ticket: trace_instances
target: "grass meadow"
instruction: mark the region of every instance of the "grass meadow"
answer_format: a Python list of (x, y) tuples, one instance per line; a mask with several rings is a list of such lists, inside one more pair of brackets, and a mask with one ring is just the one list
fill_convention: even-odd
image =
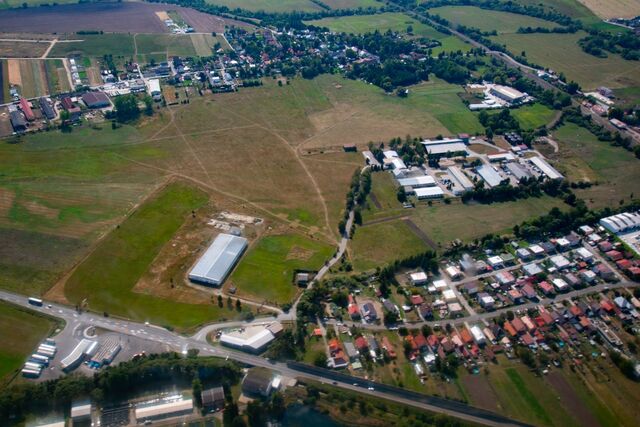
[(235, 313), (219, 307), (206, 300), (201, 304), (187, 304), (146, 294), (133, 293), (132, 289), (162, 248), (182, 225), (187, 215), (203, 206), (209, 200), (205, 193), (190, 186), (180, 183), (172, 183), (155, 195), (132, 214), (115, 230), (102, 240), (92, 253), (74, 270), (65, 285), (65, 295), (70, 302), (77, 304), (86, 301), (90, 309), (141, 321), (148, 321), (162, 325), (170, 325), (183, 329), (228, 316), (233, 318)]
[(239, 296), (247, 296), (257, 301), (266, 301), (272, 303), (281, 304), (291, 302), (299, 290), (293, 283), (294, 271), (298, 269), (311, 270), (319, 270), (326, 260), (330, 258), (336, 249), (331, 245), (296, 234), (286, 234), (284, 235), (271, 235), (260, 238), (247, 252), (231, 276), (229, 283), (237, 287)]
[(525, 52), (528, 59), (532, 62), (565, 74), (568, 80), (573, 80), (577, 82), (585, 89), (594, 89), (600, 86), (605, 86), (613, 88), (632, 87), (640, 87), (640, 64), (636, 61), (628, 61), (615, 54), (608, 54), (608, 58), (598, 58), (582, 51), (577, 42), (587, 34), (583, 32), (578, 32), (574, 34), (506, 34), (491, 38), (495, 41), (504, 44), (510, 51), (516, 53)]
[(511, 114), (516, 118), (523, 129), (535, 129), (546, 125), (551, 122), (556, 115), (557, 112), (546, 106), (539, 103), (536, 103), (531, 105), (527, 105), (511, 110)]
[(443, 7), (433, 8), (428, 11), (432, 14), (436, 14), (446, 19), (454, 25), (461, 25), (478, 28), (483, 31), (489, 31), (496, 30), (499, 34), (514, 33), (521, 27), (525, 27), (529, 26), (534, 27), (553, 28), (559, 26), (552, 22), (532, 17), (506, 12), (489, 10), (471, 6), (445, 6)]
[(309, 0), (206, 0), (206, 3), (216, 5), (225, 6), (231, 9), (239, 8), (252, 11), (263, 11), (275, 13), (285, 13), (294, 11), (317, 12), (322, 11), (321, 7)]
[(56, 322), (46, 317), (0, 301), (0, 333), (2, 337), (0, 341), (0, 386), (10, 381), (15, 373), (19, 372), (27, 358), (34, 350), (42, 339), (48, 336), (54, 329)]
[(553, 132), (552, 136), (558, 141), (560, 150), (556, 156), (558, 168), (572, 181), (589, 181), (597, 184), (588, 189), (577, 190), (577, 195), (596, 207), (601, 207), (617, 205), (620, 200), (627, 200), (633, 192), (637, 192), (640, 175), (639, 161), (631, 153), (620, 147), (611, 146), (608, 142), (600, 141), (592, 134), (584, 128), (568, 123)]

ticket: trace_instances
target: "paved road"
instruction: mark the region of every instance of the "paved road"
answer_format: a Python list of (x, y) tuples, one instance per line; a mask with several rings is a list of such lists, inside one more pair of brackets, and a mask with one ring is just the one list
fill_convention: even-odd
[(47, 303), (41, 308), (29, 304), (27, 297), (0, 290), (0, 299), (48, 315), (63, 319), (68, 325), (82, 323), (127, 335), (165, 343), (178, 352), (184, 352), (190, 349), (198, 349), (201, 355), (230, 359), (243, 364), (273, 369), (288, 377), (312, 380), (331, 385), (335, 387), (351, 390), (419, 408), (425, 410), (450, 415), (467, 421), (489, 426), (507, 426), (520, 424), (495, 414), (453, 401), (437, 400), (433, 401), (426, 399), (420, 401), (407, 398), (404, 390), (387, 388), (383, 391), (366, 389), (363, 384), (374, 384), (360, 378), (348, 376), (336, 379), (332, 371), (324, 370), (320, 373), (315, 373), (283, 363), (271, 361), (261, 357), (211, 345), (206, 342), (206, 335), (197, 334), (191, 337), (182, 336), (157, 326), (111, 318), (106, 318), (90, 313), (78, 313), (73, 309), (55, 303)]

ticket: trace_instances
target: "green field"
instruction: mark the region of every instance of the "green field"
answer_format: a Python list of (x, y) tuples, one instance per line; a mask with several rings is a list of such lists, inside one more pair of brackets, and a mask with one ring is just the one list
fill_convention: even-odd
[(110, 54), (114, 56), (124, 56), (129, 57), (134, 54), (134, 49), (133, 36), (129, 34), (116, 34), (110, 33), (108, 34), (83, 35), (77, 39), (84, 40), (81, 42), (57, 43), (52, 49), (48, 56), (53, 57), (63, 57), (75, 54), (91, 57), (100, 57), (104, 55)]
[(29, 355), (33, 353), (39, 342), (50, 334), (56, 324), (53, 320), (6, 303), (0, 301), (0, 334), (3, 338), (0, 341), (0, 386), (11, 379), (16, 371), (19, 371)]
[(613, 147), (608, 142), (598, 141), (596, 137), (585, 129), (569, 123), (553, 132), (552, 136), (558, 141), (561, 150), (556, 156), (559, 160), (558, 167), (570, 180), (575, 181), (581, 180), (599, 183), (588, 189), (576, 191), (578, 196), (598, 207), (602, 207), (616, 205), (620, 199), (628, 199), (631, 193), (637, 192), (640, 178), (640, 161), (633, 156), (633, 154), (620, 147)]
[(322, 0), (322, 2), (328, 6), (333, 9), (348, 9), (367, 8), (371, 7), (378, 8), (383, 6), (383, 2), (376, 0)]
[(246, 254), (230, 278), (230, 282), (238, 288), (238, 294), (249, 296), (253, 299), (260, 302), (264, 301), (279, 304), (291, 302), (299, 289), (293, 284), (294, 273), (295, 269), (317, 270), (321, 268), (324, 262), (331, 257), (335, 249), (334, 247), (296, 234), (288, 234), (262, 237)]
[(0, 0), (0, 9), (11, 8), (19, 8), (26, 3), (30, 7), (37, 7), (41, 5), (51, 5), (52, 3), (59, 4), (70, 4), (79, 3), (79, 0), (57, 0), (53, 2), (46, 0)]
[(546, 125), (551, 122), (556, 115), (557, 112), (539, 103), (535, 103), (535, 104), (523, 106), (512, 110), (511, 113), (518, 121), (520, 125), (523, 129), (535, 129)]
[(295, 11), (316, 12), (324, 10), (321, 7), (309, 0), (206, 0), (206, 3), (225, 6), (231, 9), (239, 8), (254, 11), (263, 11), (277, 13), (285, 13)]
[(499, 33), (515, 33), (521, 27), (536, 27), (553, 28), (559, 26), (552, 22), (527, 16), (505, 12), (482, 9), (477, 7), (469, 6), (446, 6), (431, 9), (428, 11), (432, 14), (436, 14), (446, 19), (454, 25), (463, 25), (469, 27), (474, 27), (484, 31), (491, 31), (495, 30)]
[(494, 41), (505, 44), (509, 51), (516, 53), (525, 52), (528, 59), (532, 62), (565, 74), (568, 80), (573, 80), (577, 82), (585, 89), (594, 89), (600, 86), (606, 86), (611, 88), (632, 87), (640, 86), (640, 63), (636, 61), (629, 61), (622, 59), (619, 55), (609, 54), (608, 58), (598, 58), (583, 52), (576, 42), (587, 34), (581, 31), (574, 34), (508, 34), (492, 37)]
[(236, 312), (222, 309), (205, 299), (202, 304), (187, 304), (156, 297), (149, 294), (133, 293), (132, 289), (159, 252), (183, 223), (186, 217), (192, 210), (196, 210), (207, 202), (207, 196), (195, 188), (179, 183), (174, 183), (169, 185), (156, 196), (144, 204), (123, 222), (120, 227), (111, 232), (98, 246), (77, 268), (69, 278), (65, 287), (65, 294), (69, 301), (76, 304), (86, 300), (90, 309), (142, 321), (148, 321), (161, 325), (171, 325), (183, 329), (225, 317), (233, 317)]
[(356, 232), (351, 242), (351, 249), (353, 257), (353, 265), (355, 270), (360, 271), (381, 267), (394, 260), (404, 258), (429, 249), (423, 241), (419, 239), (401, 219), (377, 224), (359, 227)]
[(428, 111), (432, 115), (446, 127), (451, 134), (462, 133), (466, 133), (473, 134), (477, 132), (483, 132), (484, 129), (477, 119), (476, 115), (472, 113), (462, 101), (458, 94), (463, 92), (463, 87), (447, 83), (432, 76), (431, 81), (416, 85), (409, 88), (409, 97), (405, 100), (408, 105), (418, 110)]

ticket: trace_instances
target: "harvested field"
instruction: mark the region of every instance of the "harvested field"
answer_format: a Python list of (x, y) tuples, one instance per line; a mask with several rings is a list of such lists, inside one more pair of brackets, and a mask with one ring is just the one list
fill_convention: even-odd
[[(140, 2), (124, 2), (120, 3), (91, 3), (72, 5), (64, 5), (33, 9), (17, 9), (0, 11), (0, 27), (5, 32), (33, 32), (34, 28), (40, 28), (47, 32), (70, 33), (84, 30), (93, 31), (99, 30), (103, 31), (123, 33), (137, 32), (142, 33), (168, 33), (167, 27), (158, 17), (155, 12), (166, 10), (166, 5)], [(178, 10), (188, 23), (198, 32), (223, 32), (225, 24), (236, 22), (178, 6), (172, 6), (173, 9)]]
[(556, 392), (562, 404), (579, 422), (580, 426), (587, 427), (599, 427), (600, 425), (589, 409), (576, 393), (572, 387), (567, 381), (561, 372), (555, 371), (546, 376), (548, 381)]
[(578, 0), (598, 16), (604, 19), (619, 18), (617, 17), (626, 18), (633, 18), (640, 15), (640, 0)]
[(20, 60), (11, 59), (7, 60), (8, 66), (8, 80), (11, 85), (22, 86), (22, 82), (20, 68)]
[(160, 20), (164, 22), (165, 21), (169, 19), (171, 19), (170, 18), (167, 12), (167, 11), (162, 10), (164, 11), (156, 11), (155, 13)]
[(0, 57), (9, 58), (38, 58), (43, 55), (50, 43), (45, 41), (41, 42), (26, 42), (4, 41), (0, 39)]
[(470, 403), (475, 406), (494, 412), (499, 412), (500, 409), (497, 397), (490, 384), (486, 376), (484, 375), (466, 375), (462, 381), (464, 387), (470, 398)]

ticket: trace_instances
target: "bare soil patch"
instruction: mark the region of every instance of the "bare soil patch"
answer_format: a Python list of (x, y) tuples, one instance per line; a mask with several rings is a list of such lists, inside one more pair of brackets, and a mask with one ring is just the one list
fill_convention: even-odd
[(49, 219), (54, 219), (59, 215), (59, 210), (57, 209), (50, 208), (35, 201), (27, 201), (22, 203), (22, 204), (30, 213), (43, 216)]
[(632, 18), (640, 15), (640, 0), (578, 0), (580, 2), (601, 18), (606, 19), (621, 17), (624, 18)]
[(50, 44), (48, 41), (36, 42), (26, 42), (6, 41), (0, 40), (0, 57), (23, 58), (40, 58)]
[(547, 377), (548, 381), (557, 392), (563, 405), (567, 410), (571, 414), (578, 420), (581, 426), (590, 427), (600, 427), (600, 425), (589, 409), (576, 393), (560, 372), (551, 372)]
[(474, 406), (477, 406), (484, 409), (496, 412), (500, 410), (498, 403), (498, 399), (485, 375), (468, 375), (464, 377), (463, 382), (465, 389), (469, 395)]
[(160, 20), (164, 22), (165, 21), (169, 19), (171, 19), (170, 18), (167, 12), (163, 10), (164, 11), (156, 11), (155, 13)]
[(289, 260), (306, 260), (310, 259), (313, 255), (314, 251), (303, 248), (297, 246), (293, 246), (287, 255), (286, 259)]
[(22, 82), (20, 68), (20, 61), (16, 60), (7, 60), (8, 66), (9, 81), (11, 85), (22, 86)]
[(4, 217), (6, 218), (10, 210), (13, 205), (15, 198), (15, 193), (9, 189), (0, 188), (0, 217)]
[(488, 154), (486, 155), (495, 154), (501, 151), (498, 148), (490, 147), (483, 144), (469, 144), (469, 149), (476, 153), (481, 154)]

